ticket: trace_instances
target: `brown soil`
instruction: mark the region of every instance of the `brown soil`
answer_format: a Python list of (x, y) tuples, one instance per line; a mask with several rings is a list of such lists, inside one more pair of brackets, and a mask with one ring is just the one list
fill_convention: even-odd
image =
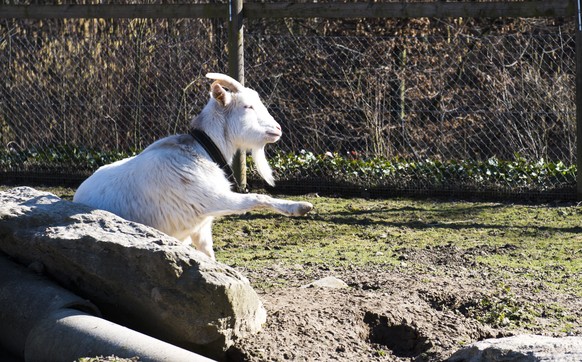
[[(520, 333), (533, 333), (551, 335), (582, 334), (582, 327), (576, 320), (582, 320), (582, 300), (574, 295), (544, 288), (541, 284), (535, 285), (526, 279), (519, 281), (501, 280), (496, 272), (478, 264), (466, 267), (467, 256), (452, 249), (434, 249), (408, 253), (400, 266), (375, 267), (344, 270), (325, 268), (314, 271), (298, 265), (292, 268), (285, 268), (278, 265), (257, 272), (245, 271), (252, 283), (257, 284), (270, 279), (291, 281), (291, 286), (269, 288), (259, 293), (268, 312), (268, 320), (262, 332), (237, 342), (235, 347), (230, 350), (229, 360), (237, 361), (443, 361), (463, 345), (487, 338), (505, 336)], [(350, 287), (341, 289), (302, 287), (323, 276), (335, 276), (346, 282)], [(502, 308), (504, 303), (511, 310), (506, 312), (507, 318), (500, 317), (501, 324), (481, 322), (487, 314), (495, 315), (495, 308)], [(425, 263), (430, 260), (434, 266), (420, 272), (408, 266), (421, 259)], [(569, 324), (567, 332), (559, 332), (564, 318), (575, 322)], [(499, 299), (499, 305), (485, 306), (478, 301)], [(551, 305), (561, 311), (551, 316), (544, 308)]]

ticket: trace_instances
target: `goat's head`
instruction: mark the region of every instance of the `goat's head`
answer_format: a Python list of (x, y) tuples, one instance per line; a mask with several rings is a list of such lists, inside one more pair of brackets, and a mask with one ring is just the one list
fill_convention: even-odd
[(261, 101), (257, 92), (244, 86), (234, 79), (226, 75), (217, 73), (207, 73), (207, 77), (215, 80), (211, 86), (211, 96), (215, 103), (215, 109), (225, 121), (225, 131), (228, 138), (237, 148), (244, 150), (251, 150), (254, 162), (259, 173), (270, 185), (274, 185), (272, 171), (265, 157), (264, 146), (269, 143), (273, 143), (279, 140), (282, 134), (281, 127), (269, 113), (266, 107)]

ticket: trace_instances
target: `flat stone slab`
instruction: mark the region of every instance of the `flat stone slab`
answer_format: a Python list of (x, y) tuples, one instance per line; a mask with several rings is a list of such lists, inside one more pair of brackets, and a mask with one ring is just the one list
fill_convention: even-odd
[(328, 276), (317, 280), (309, 284), (302, 286), (302, 288), (317, 288), (338, 289), (347, 288), (348, 286), (344, 281), (336, 277), (332, 276)]
[(488, 339), (471, 344), (456, 352), (446, 361), (451, 362), (534, 362), (543, 361), (578, 362), (582, 361), (582, 337), (565, 337), (561, 338), (537, 335), (517, 335), (514, 336), (496, 339)]

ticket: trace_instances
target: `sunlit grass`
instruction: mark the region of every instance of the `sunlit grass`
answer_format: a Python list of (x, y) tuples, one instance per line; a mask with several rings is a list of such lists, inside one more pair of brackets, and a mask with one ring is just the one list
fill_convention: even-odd
[[(400, 265), (404, 254), (434, 248), (450, 248), (469, 255), (470, 261), (512, 276), (544, 282), (555, 288), (567, 290), (582, 296), (582, 286), (579, 281), (582, 274), (582, 208), (574, 204), (556, 206), (548, 205), (519, 205), (503, 203), (396, 199), (382, 200), (350, 199), (315, 197), (301, 197), (315, 204), (315, 211), (304, 217), (292, 218), (266, 213), (254, 213), (223, 218), (215, 223), (214, 236), (218, 259), (232, 265), (252, 269), (258, 269), (276, 263), (287, 266), (298, 264), (311, 266), (326, 265), (341, 267), (384, 265), (388, 267)], [(422, 260), (405, 260), (409, 265), (423, 270), (427, 267)]]

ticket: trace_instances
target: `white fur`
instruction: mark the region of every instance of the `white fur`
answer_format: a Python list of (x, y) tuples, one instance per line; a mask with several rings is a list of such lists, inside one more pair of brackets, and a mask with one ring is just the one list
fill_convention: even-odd
[[(231, 186), (224, 173), (191, 135), (174, 135), (156, 141), (138, 155), (102, 167), (80, 185), (74, 196), (74, 201), (114, 213), (124, 218), (151, 226), (194, 246), (199, 250), (214, 259), (211, 225), (214, 217), (265, 208), (290, 216), (304, 215), (314, 207), (309, 202), (295, 202), (258, 194), (239, 194), (231, 191)], [(272, 172), (265, 157), (264, 146), (277, 141), (281, 135), (281, 128), (269, 113), (256, 92), (243, 86), (230, 77), (210, 72), (207, 77), (217, 80), (211, 86), (211, 98), (200, 114), (192, 120), (191, 126), (204, 131), (215, 143), (230, 164), (237, 149), (250, 150), (259, 173), (269, 184), (274, 185)]]

